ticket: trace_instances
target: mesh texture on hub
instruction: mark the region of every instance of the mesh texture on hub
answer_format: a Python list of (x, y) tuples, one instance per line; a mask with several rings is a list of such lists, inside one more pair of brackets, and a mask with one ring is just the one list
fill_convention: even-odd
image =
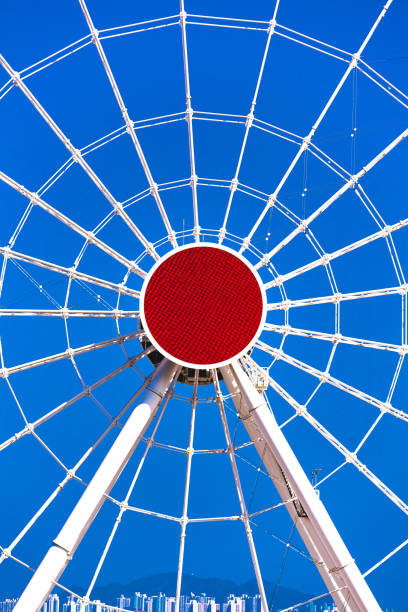
[(182, 362), (200, 365), (209, 365), (223, 362), (233, 358), (245, 349), (257, 333), (262, 318), (263, 306), (262, 294), (257, 279), (245, 263), (229, 252), (218, 248), (205, 246), (181, 250), (164, 260), (154, 272), (147, 285), (144, 300), (144, 316), (151, 335), (158, 345), (170, 355)]

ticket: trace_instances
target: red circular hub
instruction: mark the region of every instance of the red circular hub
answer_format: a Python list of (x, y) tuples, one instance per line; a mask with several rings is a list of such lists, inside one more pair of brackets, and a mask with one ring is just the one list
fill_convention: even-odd
[(210, 367), (221, 365), (248, 350), (260, 331), (264, 310), (263, 292), (255, 272), (239, 257), (223, 247), (212, 245), (197, 245), (179, 249), (167, 256), (155, 266), (145, 281), (141, 297), (141, 314), (143, 326), (154, 346), (166, 356), (183, 365)]

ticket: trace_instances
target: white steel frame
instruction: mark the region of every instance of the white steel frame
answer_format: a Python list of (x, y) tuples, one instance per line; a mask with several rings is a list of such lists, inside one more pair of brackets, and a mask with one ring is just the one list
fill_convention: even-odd
[[(243, 521), (264, 611), (268, 609), (251, 529), (252, 517), (285, 504), (339, 609), (353, 612), (379, 609), (361, 575), (283, 436), (282, 430), (293, 418), (301, 417), (341, 454), (343, 462), (320, 482), (327, 480), (346, 464), (351, 464), (406, 515), (408, 506), (361, 461), (358, 453), (386, 413), (407, 422), (408, 415), (391, 404), (394, 392), (407, 351), (407, 286), (393, 240), (394, 233), (408, 226), (408, 218), (388, 226), (361, 185), (361, 179), (408, 136), (407, 128), (354, 174), (344, 168), (311, 141), (350, 74), (361, 72), (401, 106), (408, 109), (408, 96), (375, 71), (360, 57), (393, 1), (388, 0), (355, 55), (277, 23), (279, 0), (275, 4), (271, 22), (188, 14), (182, 1), (177, 15), (97, 31), (84, 0), (79, 0), (90, 34), (17, 73), (1, 55), (0, 62), (11, 78), (0, 88), (0, 101), (14, 87), (18, 87), (66, 148), (71, 157), (34, 193), (0, 170), (0, 180), (27, 199), (28, 205), (7, 245), (0, 248), (3, 259), (0, 277), (1, 293), (8, 263), (13, 263), (52, 304), (54, 308), (1, 308), (0, 316), (62, 317), (68, 345), (67, 350), (6, 368), (0, 344), (0, 376), (8, 386), (25, 426), (0, 444), (0, 452), (27, 435), (32, 435), (65, 472), (64, 478), (7, 548), (0, 548), (0, 564), (8, 558), (29, 567), (12, 553), (14, 548), (72, 478), (86, 488), (87, 484), (75, 473), (113, 427), (122, 428), (118, 439), (132, 429), (128, 447), (132, 449), (139, 439), (147, 446), (124, 501), (120, 502), (108, 493), (122, 470), (118, 454), (115, 474), (104, 472), (105, 461), (97, 472), (104, 480), (97, 494), (92, 480), (81, 499), (94, 498), (76, 523), (77, 508), (57, 541), (64, 548), (52, 547), (47, 558), (58, 557), (58, 564), (52, 570), (42, 563), (16, 610), (34, 611), (31, 593), (41, 597), (52, 588), (86, 530), (104, 500), (118, 504), (118, 516), (85, 596), (80, 599), (84, 610), (124, 512), (128, 510), (176, 522), (180, 525), (180, 544), (176, 591), (176, 612), (179, 606), (187, 524), (217, 520)], [(283, 310), (284, 324), (265, 323), (262, 330), (283, 337), (279, 349), (259, 340), (255, 347), (274, 360), (266, 372), (249, 356), (242, 359), (245, 369), (261, 378), (293, 408), (295, 414), (279, 427), (272, 413), (238, 362), (221, 369), (240, 416), (281, 496), (283, 502), (250, 514), (244, 499), (236, 459), (245, 460), (238, 452), (250, 442), (234, 447), (226, 417), (226, 406), (215, 370), (212, 374), (226, 442), (226, 449), (193, 449), (195, 417), (198, 401), (196, 373), (191, 399), (191, 417), (188, 447), (180, 448), (154, 440), (163, 412), (172, 394), (179, 370), (173, 364), (162, 364), (157, 375), (145, 378), (139, 391), (115, 416), (109, 413), (92, 392), (151, 353), (152, 346), (133, 358), (127, 354), (126, 342), (144, 335), (139, 331), (124, 335), (118, 326), (123, 318), (140, 318), (139, 309), (118, 308), (122, 294), (140, 300), (140, 291), (126, 285), (132, 273), (145, 280), (147, 274), (140, 265), (151, 257), (158, 261), (160, 249), (174, 247), (186, 239), (201, 245), (208, 239), (213, 247), (225, 240), (257, 261), (255, 268), (273, 276), (263, 287), (275, 295), (266, 306), (268, 311)], [(187, 34), (189, 26), (257, 30), (266, 35), (266, 43), (249, 115), (235, 115), (192, 109)], [(131, 120), (102, 45), (102, 40), (175, 26), (180, 26), (186, 102), (186, 111), (135, 121)], [(344, 62), (348, 66), (306, 138), (259, 119), (254, 113), (272, 36), (277, 36)], [(75, 148), (25, 82), (33, 75), (92, 44), (96, 48), (124, 122), (118, 129), (79, 149)], [(187, 461), (182, 514), (174, 517), (127, 504), (148, 451), (153, 445), (186, 455)], [(187, 517), (193, 454), (228, 453), (242, 514), (223, 517)], [(37, 433), (39, 427), (87, 395), (109, 419), (109, 427), (71, 468), (67, 467)], [(84, 389), (30, 424), (9, 380), (14, 374), (65, 359), (70, 360)], [(323, 384), (331, 385), (380, 411), (355, 449), (348, 449), (309, 412), (308, 404)], [(385, 402), (336, 378), (329, 372), (336, 348), (342, 343), (392, 353), (398, 360)], [(71, 268), (14, 250), (16, 241), (35, 205), (81, 236), (85, 243)], [(401, 296), (401, 344), (352, 337), (340, 333), (340, 306), (344, 301), (393, 296)], [(44, 200), (44, 194), (77, 162), (112, 206), (112, 211), (90, 232)], [(190, 175), (160, 185), (155, 182), (137, 136), (138, 130), (181, 121), (187, 122)], [(88, 154), (129, 133), (149, 186), (122, 203), (117, 201), (86, 160)], [(244, 135), (233, 180), (197, 176), (193, 129), (197, 121), (243, 125)], [(265, 193), (238, 180), (248, 137), (251, 128), (287, 141), (299, 148), (273, 193)], [(342, 294), (338, 289), (330, 262), (382, 238), (386, 243), (398, 285)], [(378, 231), (327, 254), (310, 228), (311, 223), (348, 191), (352, 189), (378, 227)], [(303, 220), (277, 197), (302, 155), (307, 151), (344, 182), (326, 201)], [(119, 344), (126, 362), (92, 384), (85, 383), (76, 361), (77, 355)], [(73, 317), (112, 317), (118, 336), (72, 349), (67, 323)], [(317, 379), (317, 386), (304, 406), (298, 403), (271, 375), (271, 366), (278, 360)], [(289, 355), (282, 347), (286, 338), (291, 335), (312, 338), (334, 344), (325, 371)], [(194, 227), (177, 234), (172, 228), (161, 196), (165, 191), (186, 188), (192, 191)], [(202, 228), (199, 224), (197, 187), (230, 191), (222, 228)], [(117, 214), (131, 230), (145, 250), (132, 262), (97, 236)], [(226, 231), (235, 191), (243, 192), (263, 207), (246, 239)], [(329, 333), (290, 326), (290, 310), (319, 304), (334, 304), (335, 330)], [(167, 233), (153, 245), (128, 215), (129, 206), (153, 196)], [(113, 282), (77, 270), (87, 249), (92, 243), (127, 270), (122, 282)], [(280, 275), (270, 259), (302, 233), (318, 255), (312, 262)], [(253, 238), (266, 215), (273, 207), (295, 227), (265, 255), (253, 244)], [(321, 267), (327, 275), (332, 294), (302, 299), (288, 299), (286, 282)], [(68, 279), (65, 303), (60, 305), (21, 264), (48, 270)], [(101, 304), (99, 309), (69, 307), (70, 287), (76, 282)], [(142, 423), (136, 416), (137, 408), (124, 427), (119, 419), (140, 392), (150, 407)], [(150, 439), (143, 439), (143, 432), (158, 409), (159, 395), (163, 395), (172, 378), (173, 382)], [(117, 297), (115, 308), (93, 291), (88, 284), (113, 292)], [(407, 539), (365, 572), (365, 577), (408, 544)], [(115, 454), (116, 442), (109, 453)]]

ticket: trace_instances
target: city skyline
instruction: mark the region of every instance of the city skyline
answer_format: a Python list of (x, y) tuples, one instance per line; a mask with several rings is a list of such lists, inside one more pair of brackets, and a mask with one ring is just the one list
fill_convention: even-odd
[[(176, 597), (161, 593), (154, 595), (138, 592), (130, 596), (121, 595), (117, 597), (117, 606), (106, 605), (97, 600), (91, 603), (83, 603), (75, 596), (67, 595), (65, 603), (57, 594), (51, 594), (41, 609), (42, 612), (175, 612)], [(182, 595), (180, 599), (180, 612), (261, 612), (261, 600), (259, 595), (251, 596), (246, 594), (238, 595), (230, 594), (226, 596), (224, 602), (217, 602), (214, 598), (203, 593), (196, 595), (191, 592), (190, 596)], [(328, 602), (311, 601), (298, 607), (293, 607), (293, 612), (339, 612), (335, 604)], [(14, 598), (5, 600), (0, 602), (0, 612), (11, 612), (18, 599)], [(383, 612), (400, 612), (386, 608)], [(276, 612), (280, 612), (280, 608), (274, 608)]]

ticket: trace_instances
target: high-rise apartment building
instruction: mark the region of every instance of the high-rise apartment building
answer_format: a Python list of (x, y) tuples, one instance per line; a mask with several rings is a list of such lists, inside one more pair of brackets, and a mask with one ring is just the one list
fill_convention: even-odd
[(130, 606), (131, 604), (131, 600), (129, 597), (125, 597), (123, 594), (118, 598), (117, 599), (117, 607), (121, 608), (125, 608)]
[(134, 601), (133, 605), (134, 609), (140, 612), (147, 612), (147, 599), (148, 599), (146, 594), (142, 594), (139, 592), (135, 592), (134, 597)]
[(0, 603), (0, 612), (12, 612), (13, 609), (18, 600), (16, 599), (11, 599), (7, 598), (7, 599)]

